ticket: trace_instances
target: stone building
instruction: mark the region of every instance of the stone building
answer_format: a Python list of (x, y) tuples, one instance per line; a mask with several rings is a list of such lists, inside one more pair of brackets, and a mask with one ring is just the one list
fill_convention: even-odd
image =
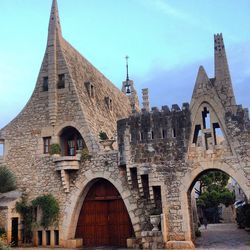
[[(138, 98), (133, 82), (129, 77), (123, 82), (122, 91), (118, 90), (112, 83), (72, 47), (62, 36), (57, 1), (53, 0), (49, 23), (48, 38), (44, 57), (35, 88), (30, 100), (20, 114), (5, 127), (0, 130), (0, 141), (4, 148), (4, 154), (0, 159), (0, 163), (5, 165), (15, 173), (19, 190), (31, 200), (38, 196), (51, 193), (60, 203), (60, 216), (58, 225), (44, 229), (39, 227), (34, 229), (34, 245), (74, 247), (82, 246), (100, 246), (107, 245), (140, 248), (194, 249), (194, 221), (191, 203), (191, 191), (198, 177), (207, 170), (216, 169), (224, 171), (237, 181), (247, 198), (250, 199), (250, 124), (248, 110), (236, 104), (227, 61), (222, 34), (214, 35), (215, 78), (209, 78), (203, 67), (200, 66), (190, 104), (185, 102), (181, 108), (175, 104), (170, 108), (164, 105), (160, 110), (153, 107), (150, 111), (148, 93), (144, 90), (144, 108), (139, 109)], [(13, 240), (13, 227), (19, 230), (16, 240), (21, 243), (22, 218), (15, 212), (13, 199), (0, 208), (0, 224), (7, 228), (9, 241)], [(161, 216), (161, 231), (153, 231), (149, 219), (155, 209)], [(113, 147), (103, 146), (99, 141), (98, 135), (102, 131), (106, 132), (109, 137), (117, 139)], [(50, 145), (58, 143), (61, 149), (61, 156), (50, 156), (49, 151)], [(91, 159), (82, 159), (81, 152), (87, 149)]]

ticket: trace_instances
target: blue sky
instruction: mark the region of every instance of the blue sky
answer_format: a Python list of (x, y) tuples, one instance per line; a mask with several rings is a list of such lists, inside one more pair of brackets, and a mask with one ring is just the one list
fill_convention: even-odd
[[(195, 0), (105, 0), (58, 0), (63, 36), (84, 56), (117, 86), (121, 88), (121, 83), (125, 78), (125, 56), (129, 55), (129, 70), (130, 78), (134, 80), (139, 96), (141, 96), (141, 88), (149, 87), (151, 106), (169, 105), (176, 103), (180, 105), (184, 102), (190, 102), (194, 84), (199, 65), (203, 65), (209, 76), (213, 78), (213, 34), (222, 32), (224, 39), (237, 102), (245, 107), (250, 107), (249, 89), (250, 83), (250, 1), (246, 0), (205, 0), (201, 1)], [(50, 9), (52, 0), (0, 0), (0, 7), (0, 77), (0, 127), (2, 127), (17, 115), (28, 101), (34, 88), (45, 50)]]

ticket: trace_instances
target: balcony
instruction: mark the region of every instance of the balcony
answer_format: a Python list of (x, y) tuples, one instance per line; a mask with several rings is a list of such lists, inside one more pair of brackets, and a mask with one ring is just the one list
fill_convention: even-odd
[(54, 156), (53, 159), (54, 164), (55, 162), (55, 167), (56, 171), (67, 170), (77, 170), (79, 169), (81, 156), (82, 155), (78, 154), (75, 156)]

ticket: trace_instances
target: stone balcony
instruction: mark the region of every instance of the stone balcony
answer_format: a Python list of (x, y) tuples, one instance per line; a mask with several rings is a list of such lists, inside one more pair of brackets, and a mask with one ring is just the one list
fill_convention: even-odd
[(80, 163), (81, 155), (77, 155), (75, 156), (53, 156), (53, 162), (55, 163), (55, 167), (56, 171), (67, 170), (78, 170), (80, 165)]
[(55, 169), (56, 171), (60, 171), (62, 184), (63, 188), (66, 193), (68, 193), (70, 188), (70, 171), (75, 170), (79, 170), (81, 158), (81, 156), (82, 155), (78, 154), (75, 156), (53, 156), (53, 161), (55, 164)]

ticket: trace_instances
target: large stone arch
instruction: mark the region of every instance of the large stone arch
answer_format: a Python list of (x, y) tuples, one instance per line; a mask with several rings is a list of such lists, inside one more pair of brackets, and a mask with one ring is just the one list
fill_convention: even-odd
[(114, 185), (120, 194), (123, 200), (129, 215), (130, 219), (132, 223), (135, 234), (137, 236), (141, 229), (140, 227), (139, 218), (135, 216), (133, 210), (135, 210), (136, 206), (134, 203), (132, 204), (129, 198), (132, 196), (130, 190), (123, 186), (121, 180), (112, 178), (111, 173), (109, 172), (93, 172), (92, 170), (88, 170), (78, 181), (76, 184), (76, 188), (69, 193), (64, 206), (65, 208), (63, 214), (64, 216), (62, 221), (61, 230), (61, 238), (65, 240), (73, 239), (75, 236), (75, 232), (77, 224), (79, 214), (84, 200), (90, 188), (98, 179), (102, 178), (107, 180)]
[(185, 233), (185, 236), (186, 240), (192, 240), (191, 229), (191, 224), (189, 210), (188, 191), (189, 193), (190, 188), (197, 177), (203, 172), (207, 170), (211, 170), (215, 169), (220, 170), (226, 173), (236, 180), (244, 192), (248, 199), (249, 201), (250, 197), (249, 181), (246, 177), (244, 173), (243, 169), (237, 169), (237, 170), (228, 164), (224, 162), (216, 161), (209, 161), (205, 162), (205, 161), (201, 163), (200, 162), (200, 166), (197, 166), (191, 170), (186, 172), (184, 176), (180, 179), (180, 183), (181, 183), (179, 191), (180, 193), (180, 199), (182, 203), (181, 210), (181, 211), (183, 218), (182, 226)]

